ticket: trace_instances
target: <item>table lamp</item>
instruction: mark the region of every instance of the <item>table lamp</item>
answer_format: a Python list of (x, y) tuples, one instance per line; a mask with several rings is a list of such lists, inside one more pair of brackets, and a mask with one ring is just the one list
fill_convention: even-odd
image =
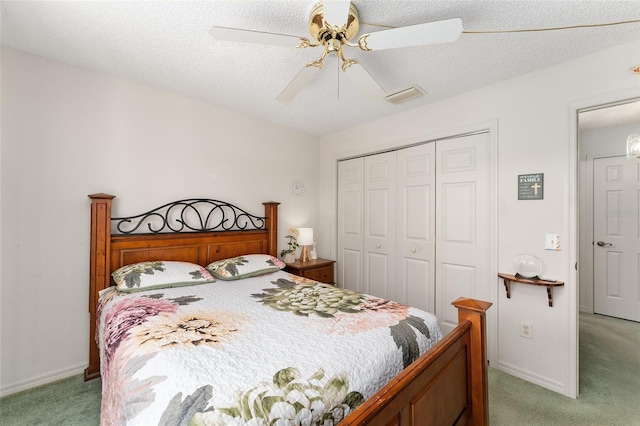
[(313, 228), (298, 228), (298, 236), (297, 241), (301, 249), (300, 262), (308, 262), (311, 258), (309, 250), (309, 246), (313, 246)]

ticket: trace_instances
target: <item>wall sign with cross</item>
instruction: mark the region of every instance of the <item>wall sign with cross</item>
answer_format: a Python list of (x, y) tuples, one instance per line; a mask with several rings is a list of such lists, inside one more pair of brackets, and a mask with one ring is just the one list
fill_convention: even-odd
[(542, 200), (544, 192), (544, 173), (536, 173), (534, 174), (530, 174), (518, 175), (518, 200)]

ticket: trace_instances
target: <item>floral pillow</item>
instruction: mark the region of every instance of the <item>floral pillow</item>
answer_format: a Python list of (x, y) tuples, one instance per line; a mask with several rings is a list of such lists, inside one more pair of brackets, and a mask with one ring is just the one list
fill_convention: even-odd
[(173, 261), (147, 261), (123, 266), (112, 273), (113, 278), (119, 291), (128, 292), (162, 288), (174, 287), (208, 283), (215, 282), (215, 278), (203, 267), (199, 265), (187, 262)]
[(284, 268), (286, 264), (276, 257), (264, 254), (251, 254), (247, 255), (216, 261), (208, 265), (206, 268), (213, 276), (222, 280), (236, 280), (275, 272)]

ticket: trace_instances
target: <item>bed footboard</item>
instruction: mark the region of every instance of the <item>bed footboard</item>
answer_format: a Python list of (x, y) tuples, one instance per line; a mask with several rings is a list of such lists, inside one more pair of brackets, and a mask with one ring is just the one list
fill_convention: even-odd
[(488, 425), (487, 361), (486, 354), (485, 313), (492, 303), (464, 298), (460, 298), (452, 303), (458, 310), (459, 323), (456, 328), (348, 416), (340, 425), (417, 425)]

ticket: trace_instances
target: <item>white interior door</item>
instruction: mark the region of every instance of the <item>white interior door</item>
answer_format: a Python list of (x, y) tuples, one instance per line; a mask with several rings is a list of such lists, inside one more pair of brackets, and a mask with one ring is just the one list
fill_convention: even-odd
[(396, 152), (389, 152), (365, 157), (364, 162), (364, 285), (364, 292), (382, 298), (392, 298), (395, 272), (396, 216)]
[(482, 133), (436, 142), (437, 169), (436, 186), (436, 314), (440, 320), (444, 331), (447, 332), (457, 325), (457, 311), (450, 303), (460, 296), (491, 300), (486, 284), (495, 282), (495, 277), (490, 276), (491, 233), (490, 168), (490, 133)]
[(337, 219), (338, 235), (337, 284), (341, 287), (364, 293), (363, 280), (364, 215), (364, 158), (356, 158), (349, 160), (338, 162), (338, 215)]
[(393, 300), (431, 312), (435, 312), (435, 179), (435, 143), (428, 143), (397, 151), (397, 238), (396, 247), (397, 251), (396, 272)]
[(593, 224), (594, 246), (594, 312), (640, 322), (640, 278), (639, 274), (640, 260), (640, 162), (636, 160), (629, 160), (624, 156), (594, 159), (594, 191)]

